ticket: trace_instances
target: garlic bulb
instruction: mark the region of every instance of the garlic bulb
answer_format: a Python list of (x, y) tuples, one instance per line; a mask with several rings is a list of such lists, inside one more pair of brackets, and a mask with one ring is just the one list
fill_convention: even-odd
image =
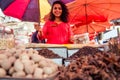
[(0, 77), (5, 77), (6, 75), (6, 71), (2, 68), (0, 68)]

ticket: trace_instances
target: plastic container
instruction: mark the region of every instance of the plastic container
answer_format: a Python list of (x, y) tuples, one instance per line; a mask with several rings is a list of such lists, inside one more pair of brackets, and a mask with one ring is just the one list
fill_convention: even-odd
[(28, 34), (29, 30), (28, 32), (28, 29), (24, 28), (27, 26), (22, 26), (22, 27), (14, 29), (15, 39), (15, 43), (16, 45), (23, 44), (30, 43), (30, 36)]
[(84, 44), (89, 42), (89, 33), (83, 33), (85, 34), (80, 34), (74, 35), (74, 39), (72, 40), (74, 40), (74, 44)]

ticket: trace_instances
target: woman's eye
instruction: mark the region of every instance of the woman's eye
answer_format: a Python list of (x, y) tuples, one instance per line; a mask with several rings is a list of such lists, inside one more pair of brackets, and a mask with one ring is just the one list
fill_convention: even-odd
[(57, 7), (53, 8), (56, 9), (57, 9)]
[(56, 9), (61, 10), (63, 9), (55, 7), (55, 8), (53, 9), (58, 10)]
[(59, 10), (62, 10), (60, 7)]

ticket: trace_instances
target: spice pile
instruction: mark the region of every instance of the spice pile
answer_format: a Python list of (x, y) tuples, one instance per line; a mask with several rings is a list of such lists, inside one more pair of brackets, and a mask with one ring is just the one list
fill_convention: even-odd
[(58, 76), (57, 76), (55, 80), (120, 80), (120, 56), (116, 56), (116, 54), (110, 53), (97, 53), (93, 55), (81, 56), (72, 62), (66, 67), (63, 67), (59, 68), (59, 72), (60, 71)]
[(82, 48), (81, 48), (75, 53), (68, 58), (69, 59), (71, 60), (72, 58), (72, 60), (80, 57), (80, 56), (89, 55), (93, 55), (99, 52), (100, 53), (102, 53), (102, 51), (95, 47), (86, 46)]
[(53, 52), (53, 51), (46, 48), (44, 48), (40, 50), (37, 50), (39, 54), (40, 55), (41, 55), (47, 58), (62, 58), (57, 54)]

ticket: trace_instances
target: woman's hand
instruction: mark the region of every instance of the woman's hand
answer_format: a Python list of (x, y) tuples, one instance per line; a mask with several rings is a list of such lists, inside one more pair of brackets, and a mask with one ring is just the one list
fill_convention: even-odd
[(73, 43), (74, 43), (74, 37), (72, 35), (70, 38), (70, 42)]

